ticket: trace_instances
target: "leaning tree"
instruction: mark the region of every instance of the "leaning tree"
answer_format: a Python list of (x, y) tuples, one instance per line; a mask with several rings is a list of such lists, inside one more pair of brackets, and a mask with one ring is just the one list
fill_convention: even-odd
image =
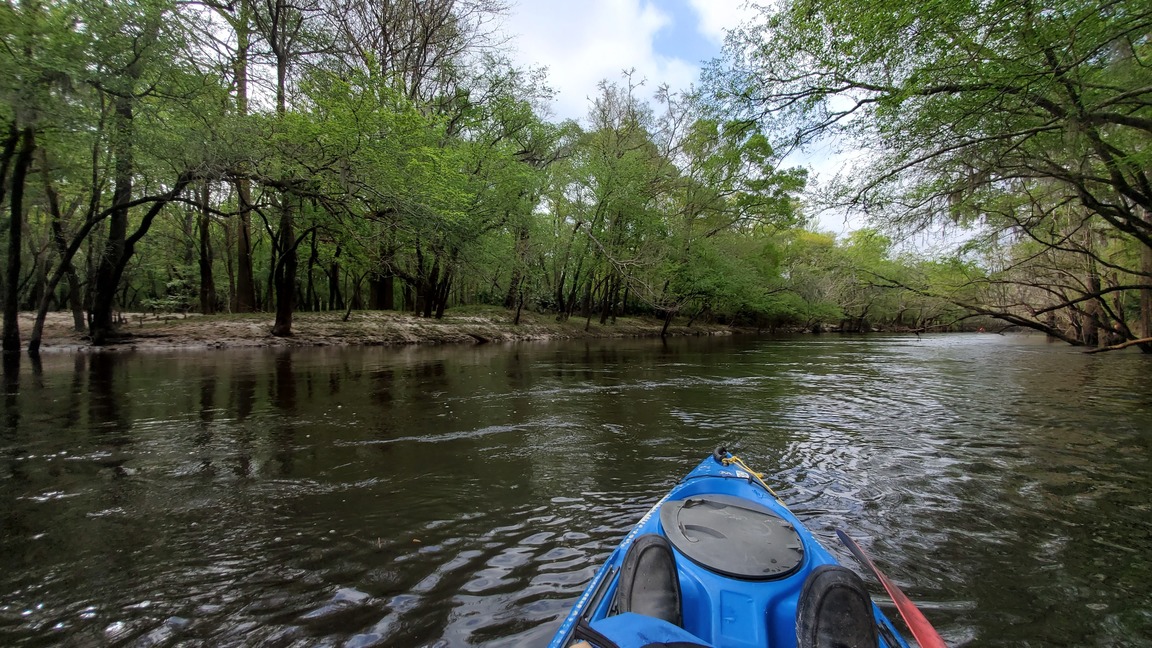
[[(829, 140), (867, 152), (860, 167), (838, 181), (828, 201), (876, 216), (892, 226), (923, 229), (950, 222), (972, 227), (997, 246), (1011, 239), (1060, 251), (1066, 264), (1074, 256), (1083, 276), (1059, 286), (1041, 281), (1015, 294), (1023, 302), (983, 304), (989, 313), (1081, 344), (1090, 340), (1069, 333), (1064, 325), (1082, 317), (1096, 318), (1093, 326), (1109, 332), (1100, 342), (1138, 343), (1152, 351), (1152, 107), (1152, 6), (1138, 0), (974, 1), (920, 4), (886, 0), (864, 3), (841, 0), (785, 0), (764, 10), (761, 21), (731, 34), (724, 61), (711, 69), (710, 86), (719, 100), (782, 135), (785, 145), (800, 146)], [(1138, 324), (1107, 315), (1116, 292), (1130, 293)], [(1035, 275), (1019, 265), (1020, 272), (999, 275), (998, 281), (1025, 282)], [(1094, 281), (1091, 272), (1116, 273), (1116, 281)]]

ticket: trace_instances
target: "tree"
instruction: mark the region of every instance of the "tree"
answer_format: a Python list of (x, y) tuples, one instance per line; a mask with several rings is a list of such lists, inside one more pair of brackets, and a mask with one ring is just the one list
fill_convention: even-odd
[[(31, 353), (38, 351), (44, 318), (61, 277), (69, 278), (68, 301), (79, 316), (81, 279), (73, 260), (83, 254), (90, 301), (90, 330), (94, 343), (102, 343), (114, 335), (113, 309), (122, 297), (121, 282), (139, 243), (168, 203), (178, 199), (189, 181), (214, 174), (213, 136), (207, 125), (219, 123), (212, 112), (219, 87), (196, 66), (185, 37), (192, 30), (170, 4), (161, 1), (103, 7), (81, 2), (22, 5), (21, 28), (28, 32), (25, 47), (5, 50), (6, 55), (22, 54), (23, 59), (4, 69), (19, 72), (7, 78), (4, 108), (33, 118), (24, 122), (34, 128), (35, 155), (29, 155), (23, 180), (20, 211), (47, 216), (26, 221), (31, 234), (60, 257), (49, 277), (43, 251), (36, 251), (33, 261), (38, 278), (24, 294), (11, 295), (39, 309), (28, 347)], [(19, 264), (20, 250), (13, 250), (7, 256), (8, 264)], [(41, 183), (24, 182), (34, 171)]]
[(618, 315), (625, 291), (642, 279), (641, 270), (659, 265), (662, 241), (667, 237), (659, 202), (675, 169), (660, 152), (652, 137), (655, 121), (651, 108), (635, 94), (640, 85), (628, 73), (625, 85), (602, 82), (600, 95), (594, 100), (589, 116), (591, 130), (585, 133), (573, 155), (572, 173), (567, 185), (559, 188), (558, 208), (572, 224), (575, 257), (565, 253), (566, 266), (560, 274), (568, 280), (567, 296), (561, 295), (561, 314), (566, 317), (571, 315), (579, 304), (582, 315), (590, 320), (594, 310), (599, 310), (601, 324)]
[[(236, 115), (242, 119), (249, 114), (249, 90), (252, 66), (256, 53), (254, 49), (253, 0), (223, 3), (207, 0), (206, 5), (225, 22), (235, 39), (234, 44), (222, 40), (216, 45), (223, 50), (222, 64), (231, 71)], [(237, 216), (235, 245), (236, 249), (235, 290), (232, 300), (232, 307), (238, 312), (252, 312), (257, 306), (253, 262), (251, 214), (253, 202), (252, 195), (252, 179), (247, 166), (242, 164), (235, 171), (234, 184), (236, 188)]]
[[(334, 0), (327, 13), (338, 31), (341, 66), (364, 78), (363, 88), (376, 95), (382, 107), (399, 103), (416, 107), (440, 121), (435, 128), (444, 130), (440, 140), (445, 147), (452, 146), (474, 106), (495, 98), (482, 95), (476, 100), (470, 95), (484, 92), (484, 77), (505, 66), (488, 56), (498, 43), (493, 21), (508, 8), (499, 0), (436, 0), (428, 2), (405, 0), (366, 2), (359, 0)], [(409, 259), (400, 249), (418, 239), (398, 240), (404, 225), (393, 218), (412, 211), (382, 204), (372, 211), (381, 231), (376, 239), (381, 247), (372, 254), (386, 261), (369, 275), (370, 307), (390, 309), (394, 306), (394, 279)], [(409, 272), (402, 277), (410, 289), (432, 298), (419, 300), (433, 309), (434, 293), (451, 281), (441, 273), (441, 257), (447, 250), (429, 250), (435, 258), (424, 264), (425, 249), (415, 249), (417, 275)], [(437, 273), (436, 281), (429, 281), (433, 270)]]
[[(17, 318), (19, 301), (20, 258), (22, 251), (22, 233), (24, 222), (24, 199), (25, 183), (32, 161), (32, 157), (35, 147), (35, 132), (33, 124), (26, 124), (19, 130), (19, 141), (12, 172), (12, 189), (10, 198), (9, 245), (3, 321), (3, 331), (2, 348), (3, 353), (16, 353), (20, 351), (21, 345)], [(10, 156), (11, 147), (6, 143), (5, 158)], [(13, 139), (10, 134), (9, 141)]]
[[(1048, 206), (1075, 202), (1089, 218), (1142, 248), (1152, 247), (1152, 185), (1147, 174), (1152, 160), (1152, 67), (1147, 65), (1152, 9), (1137, 1), (1060, 0), (1039, 6), (1032, 2), (960, 2), (913, 5), (890, 1), (863, 4), (834, 0), (791, 0), (766, 11), (760, 24), (737, 32), (730, 41), (725, 65), (713, 69), (711, 78), (716, 97), (785, 136), (789, 145), (802, 146), (822, 138), (847, 137), (874, 154), (866, 167), (841, 182), (835, 199), (906, 227), (925, 228), (941, 221), (983, 226), (991, 230), (1047, 231), (1052, 212), (1041, 210), (1007, 224), (987, 207), (999, 197), (1046, 193)], [(1142, 278), (1141, 295), (1147, 295), (1152, 281), (1152, 264), (1143, 260), (1123, 271)], [(1043, 330), (1044, 323), (1028, 319), (1017, 322)], [(1104, 296), (1091, 290), (1090, 300)]]
[(469, 57), (489, 53), (499, 42), (496, 38), (495, 19), (507, 10), (507, 4), (501, 0), (384, 0), (373, 2), (362, 0), (333, 0), (329, 10), (330, 19), (339, 27), (345, 64), (368, 74), (371, 85), (396, 91), (413, 103), (440, 106), (439, 113), (452, 100), (457, 84), (457, 72)]
[[(184, 35), (188, 34), (173, 5), (161, 0), (144, 3), (95, 9), (82, 15), (92, 36), (91, 49), (95, 74), (87, 80), (104, 106), (111, 106), (108, 122), (107, 147), (112, 160), (111, 179), (113, 187), (107, 235), (95, 274), (90, 328), (93, 344), (103, 344), (115, 334), (113, 315), (118, 288), (139, 241), (145, 236), (164, 205), (177, 198), (196, 177), (209, 172), (203, 165), (204, 146), (189, 145), (198, 140), (206, 144), (214, 140), (204, 127), (212, 119), (202, 112), (221, 105), (212, 94), (219, 89), (190, 63)], [(130, 232), (130, 210), (136, 205), (137, 181), (146, 168), (145, 186), (164, 185), (164, 190)]]
[[(268, 125), (274, 133), (288, 120), (288, 96), (291, 68), (300, 63), (304, 56), (327, 48), (326, 38), (312, 30), (311, 19), (320, 15), (320, 6), (314, 3), (289, 0), (262, 0), (252, 15), (255, 27), (271, 52), (275, 73), (275, 120)], [(281, 173), (272, 172), (264, 181), (276, 190), (273, 199), (277, 225), (273, 234), (270, 227), (275, 253), (271, 283), (275, 293), (275, 320), (271, 332), (275, 336), (291, 336), (293, 315), (295, 309), (298, 248), (304, 236), (296, 237), (296, 211), (300, 209), (304, 185), (309, 183), (309, 178), (291, 175), (289, 166), (276, 159), (272, 165), (281, 168)], [(293, 149), (298, 141), (278, 138), (279, 142)], [(294, 114), (294, 120), (307, 119)]]
[[(737, 283), (715, 281), (717, 272), (691, 267), (697, 260), (715, 269), (720, 258), (710, 256), (717, 252), (715, 245), (701, 253), (697, 248), (719, 235), (732, 234), (754, 242), (750, 250), (730, 245), (724, 246), (744, 268), (734, 267), (726, 271), (731, 277), (759, 275), (768, 268), (763, 261), (765, 235), (800, 224), (797, 194), (804, 188), (806, 173), (801, 169), (780, 170), (774, 150), (755, 123), (707, 115), (707, 108), (696, 95), (675, 96), (662, 89), (656, 96), (667, 108), (661, 117), (657, 138), (665, 156), (676, 169), (676, 177), (670, 186), (670, 202), (666, 202), (670, 225), (669, 274), (679, 280), (665, 283), (656, 301), (666, 314), (666, 325), (685, 306), (695, 303), (702, 313), (709, 311), (723, 299), (730, 301), (737, 292), (745, 299), (736, 310), (759, 312), (768, 305), (766, 292), (775, 274), (774, 268), (759, 280), (733, 290)], [(701, 282), (687, 278), (707, 279)]]
[[(53, 38), (60, 35), (64, 10), (33, 1), (17, 5), (6, 4), (0, 10), (0, 28), (10, 36), (0, 54), (0, 63), (5, 71), (0, 74), (0, 95), (3, 99), (0, 120), (4, 127), (2, 151), (0, 155), (0, 205), (6, 196), (9, 201), (8, 244), (3, 293), (3, 325), (1, 346), (4, 353), (18, 352), (21, 346), (18, 318), (23, 232), (26, 226), (25, 211), (26, 183), (32, 169), (38, 129), (43, 127), (44, 113), (52, 88), (59, 83), (61, 62), (53, 58), (61, 52), (51, 51)], [(57, 47), (65, 52), (70, 42), (64, 39)]]

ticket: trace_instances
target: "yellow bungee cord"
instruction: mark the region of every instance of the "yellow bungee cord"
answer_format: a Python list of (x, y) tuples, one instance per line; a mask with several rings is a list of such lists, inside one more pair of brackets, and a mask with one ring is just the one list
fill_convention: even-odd
[(784, 505), (783, 501), (763, 479), (763, 474), (753, 470), (741, 459), (735, 455), (721, 459), (724, 466), (735, 464), (751, 475), (780, 503)]

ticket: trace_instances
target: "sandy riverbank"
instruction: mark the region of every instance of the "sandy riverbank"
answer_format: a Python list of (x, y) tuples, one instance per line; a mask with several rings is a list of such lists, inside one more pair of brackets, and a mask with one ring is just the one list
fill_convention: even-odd
[[(270, 334), (274, 318), (271, 313), (215, 315), (159, 315), (140, 313), (124, 313), (120, 329), (123, 337), (104, 347), (91, 347), (85, 333), (73, 332), (71, 313), (51, 312), (46, 320), (41, 352), (144, 349), (190, 349), (356, 345), (384, 345), (477, 343), (556, 339), (659, 336), (663, 324), (659, 319), (627, 317), (602, 326), (595, 317), (588, 326), (582, 317), (559, 323), (551, 314), (522, 313), (520, 325), (512, 324), (514, 314), (503, 309), (488, 308), (463, 308), (447, 312), (442, 320), (427, 319), (410, 314), (387, 311), (353, 311), (348, 321), (343, 321), (344, 312), (296, 313), (292, 337), (275, 337)], [(727, 335), (739, 330), (725, 326), (695, 323), (690, 329), (682, 318), (668, 330), (670, 335)], [(25, 346), (33, 324), (33, 313), (22, 313), (20, 317), (21, 336)]]

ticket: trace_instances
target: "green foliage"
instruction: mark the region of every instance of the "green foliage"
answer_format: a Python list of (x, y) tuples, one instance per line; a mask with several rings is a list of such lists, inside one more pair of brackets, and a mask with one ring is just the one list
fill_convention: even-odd
[[(1152, 248), (1152, 199), (1148, 175), (1152, 158), (1152, 66), (1148, 66), (1152, 13), (1142, 1), (1057, 0), (1040, 7), (1010, 0), (912, 3), (889, 1), (855, 3), (842, 0), (789, 0), (763, 8), (762, 19), (730, 38), (726, 60), (709, 71), (709, 84), (718, 104), (765, 125), (784, 146), (838, 139), (871, 154), (822, 196), (822, 202), (862, 209), (895, 231), (920, 231), (959, 225), (997, 254), (990, 269), (1007, 273), (994, 277), (973, 277), (976, 300), (964, 303), (975, 310), (1079, 343), (1096, 343), (1095, 330), (1106, 329), (1113, 338), (1134, 339), (1133, 315), (1128, 309), (1152, 277), (1152, 249), (1122, 259), (1113, 248)], [(1147, 337), (1152, 316), (1146, 305), (1141, 328)]]
[[(253, 264), (258, 306), (271, 311), (278, 294), (270, 284), (292, 249), (300, 260), (292, 280), (294, 308), (368, 307), (394, 284), (397, 306), (432, 315), (451, 305), (484, 303), (610, 320), (631, 313), (713, 319), (774, 327), (881, 325), (915, 326), (947, 317), (939, 299), (959, 274), (914, 258), (893, 258), (893, 242), (871, 230), (840, 239), (803, 229), (804, 170), (781, 168), (780, 132), (693, 96), (660, 91), (648, 102), (633, 79), (602, 84), (585, 125), (548, 123), (538, 108), (551, 93), (541, 72), (516, 68), (484, 48), (472, 49), (462, 22), (424, 23), (404, 14), (406, 4), (343, 22), (335, 4), (292, 8), (285, 23), (271, 21), (278, 3), (198, 9), (161, 0), (111, 4), (72, 1), (0, 6), (0, 23), (12, 36), (0, 75), (0, 122), (35, 120), (43, 172), (29, 188), (30, 267), (59, 263), (54, 226), (74, 248), (78, 283), (92, 285), (109, 237), (108, 212), (118, 186), (131, 179), (126, 236), (137, 246), (116, 291), (120, 308), (186, 309), (205, 299), (226, 308), (236, 290), (238, 215), (251, 207)], [(915, 10), (893, 4), (877, 14), (846, 4), (826, 5), (848, 11), (828, 29), (847, 38), (817, 46), (827, 61), (852, 51), (883, 76), (885, 49), (857, 21), (919, 21)], [(904, 91), (870, 107), (894, 140), (918, 95)], [(210, 49), (202, 37), (231, 31), (234, 44), (242, 33), (257, 35), (249, 52)], [(240, 69), (252, 87), (285, 88), (284, 105), (254, 90), (247, 108), (236, 94)], [(812, 21), (783, 36), (797, 40), (821, 30)], [(1116, 241), (1116, 258), (1139, 253), (1126, 241)], [(177, 199), (160, 197), (179, 181), (189, 183)], [(1003, 193), (986, 188), (982, 200), (1008, 202)], [(393, 29), (435, 31), (407, 40)], [(407, 51), (418, 42), (437, 43), (435, 51)], [(26, 306), (43, 286), (27, 281)], [(929, 177), (914, 190), (932, 190)]]

